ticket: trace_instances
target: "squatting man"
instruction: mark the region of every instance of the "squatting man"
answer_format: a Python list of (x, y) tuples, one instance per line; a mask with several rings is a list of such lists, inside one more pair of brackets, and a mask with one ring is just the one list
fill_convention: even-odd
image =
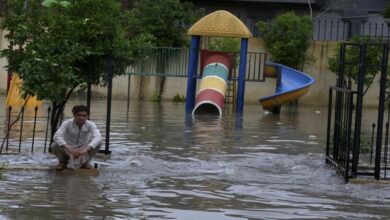
[(62, 170), (67, 168), (78, 169), (80, 168), (91, 169), (91, 160), (103, 144), (101, 135), (95, 123), (87, 119), (89, 114), (88, 109), (85, 105), (77, 105), (72, 108), (73, 118), (64, 121), (54, 135), (53, 139), (54, 141), (51, 145), (52, 153), (55, 154), (59, 161), (56, 167), (57, 170)]

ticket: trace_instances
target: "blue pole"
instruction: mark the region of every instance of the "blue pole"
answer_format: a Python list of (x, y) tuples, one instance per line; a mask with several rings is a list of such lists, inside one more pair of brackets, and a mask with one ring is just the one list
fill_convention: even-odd
[(238, 80), (237, 98), (236, 107), (236, 113), (240, 113), (240, 115), (243, 111), (244, 100), (245, 90), (245, 81), (246, 69), (247, 57), (248, 39), (246, 38), (242, 38), (241, 42), (240, 59), (239, 73)]
[(186, 102), (186, 114), (191, 114), (195, 106), (196, 85), (197, 80), (196, 77), (197, 73), (198, 61), (199, 48), (200, 36), (192, 36), (191, 43), (190, 54), (189, 54), (188, 75), (187, 85)]

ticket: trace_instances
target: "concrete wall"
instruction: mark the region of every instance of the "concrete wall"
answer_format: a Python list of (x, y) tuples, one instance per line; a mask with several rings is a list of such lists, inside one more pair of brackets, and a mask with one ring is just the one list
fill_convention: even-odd
[[(309, 55), (315, 57), (315, 61), (305, 66), (303, 71), (314, 77), (315, 81), (307, 94), (300, 98), (299, 103), (305, 105), (326, 105), (328, 100), (329, 87), (335, 85), (336, 81), (335, 74), (329, 71), (327, 67), (328, 58), (334, 55), (336, 42), (314, 41), (308, 51)], [(130, 91), (131, 99), (152, 100), (154, 96), (158, 93), (160, 77), (149, 77), (131, 76)], [(265, 82), (246, 82), (245, 103), (258, 103), (259, 97), (274, 94), (276, 81), (272, 79), (267, 78)], [(187, 81), (186, 77), (167, 77), (162, 98), (164, 100), (172, 100), (175, 95), (186, 96), (186, 91)], [(113, 82), (113, 97), (117, 99), (127, 98), (128, 89), (128, 75), (116, 77)], [(376, 105), (378, 98), (378, 79), (373, 84), (373, 89), (370, 90), (365, 97), (365, 104), (372, 105)], [(254, 38), (249, 40), (249, 51), (262, 52), (266, 51), (262, 40), (258, 38)], [(7, 76), (5, 67), (6, 61), (1, 58), (0, 63), (1, 67), (0, 72), (0, 91), (4, 92), (6, 89), (6, 80)], [(95, 87), (93, 90), (94, 97), (106, 96), (107, 89)], [(7, 44), (3, 39), (1, 42), (1, 49), (5, 48)], [(2, 40), (5, 33), (1, 32)]]

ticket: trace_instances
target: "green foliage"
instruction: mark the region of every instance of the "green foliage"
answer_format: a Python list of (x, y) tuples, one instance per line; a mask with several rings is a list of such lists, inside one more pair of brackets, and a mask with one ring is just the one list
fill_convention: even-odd
[(41, 0), (29, 0), (27, 5), (25, 0), (8, 0), (7, 5), (7, 13), (0, 27), (9, 31), (6, 37), (10, 44), (8, 48), (1, 51), (1, 56), (8, 59), (7, 69), (18, 74), (24, 82), (22, 89), (24, 95), (36, 95), (39, 99), (52, 101), (51, 124), (51, 136), (55, 132), (61, 115), (68, 99), (76, 91), (84, 90), (88, 82), (94, 85), (102, 85), (106, 84), (108, 65), (112, 61), (114, 75), (124, 74), (127, 65), (141, 58), (153, 45), (151, 35), (146, 33), (135, 34), (130, 32), (131, 26), (128, 19), (130, 15), (120, 9), (120, 1), (108, 0), (46, 0), (42, 6)]
[(185, 102), (185, 96), (184, 95), (180, 96), (181, 95), (177, 94), (173, 97), (173, 102)]
[(269, 26), (264, 22), (261, 21), (256, 24), (263, 36), (266, 46), (271, 54), (271, 60), (293, 68), (302, 69), (303, 65), (304, 64), (312, 59), (306, 55), (306, 52), (309, 47), (313, 28), (313, 23), (309, 16), (299, 16), (292, 12), (286, 13), (278, 16), (271, 22)]
[[(360, 58), (359, 45), (363, 43), (381, 43), (382, 39), (380, 38), (372, 38), (368, 36), (363, 37), (355, 36), (348, 42), (351, 43), (358, 44), (355, 46), (347, 46), (345, 52), (345, 62), (356, 64), (354, 65), (347, 65), (343, 73), (350, 77), (357, 83), (359, 71), (359, 62)], [(367, 89), (371, 86), (376, 75), (381, 69), (382, 51), (381, 47), (377, 46), (368, 46), (366, 52), (366, 61), (365, 59), (366, 67), (366, 72), (364, 78), (364, 83)], [(341, 45), (342, 44), (338, 44), (335, 49), (335, 53), (328, 61), (328, 69), (337, 74), (339, 70), (339, 61), (340, 57), (339, 52)]]
[(9, 0), (8, 12), (1, 26), (10, 32), (6, 37), (9, 41), (11, 46), (1, 51), (1, 56), (7, 58), (9, 62), (7, 68), (13, 72), (17, 72), (24, 81), (23, 90), (27, 95), (37, 95), (39, 99), (47, 99), (57, 103), (64, 102), (71, 92), (80, 88), (90, 80), (93, 85), (105, 84), (108, 56), (114, 60), (114, 75), (123, 74), (125, 66), (143, 55), (143, 51), (152, 46), (151, 37), (145, 34), (130, 37), (127, 31), (128, 27), (127, 15), (121, 11), (119, 2), (108, 0), (72, 0), (64, 7), (62, 3), (51, 2), (48, 7), (42, 6), (40, 0), (29, 0), (28, 8), (24, 6), (24, 0)]
[(70, 3), (68, 1), (64, 0), (63, 1), (59, 0), (44, 0), (42, 3), (42, 5), (46, 7), (50, 7), (55, 4), (58, 4), (64, 7), (67, 7)]
[(154, 94), (153, 92), (152, 101), (155, 102), (160, 102), (162, 97), (161, 96), (159, 92), (155, 92)]
[(131, 11), (129, 19), (133, 28), (132, 32), (140, 34), (145, 33), (150, 34), (154, 36), (154, 44), (159, 47), (182, 47), (188, 43), (188, 38), (186, 32), (189, 27), (200, 17), (200, 12), (194, 9), (192, 4), (186, 1), (182, 2), (179, 0), (137, 0), (134, 7)]
[(240, 39), (236, 38), (232, 38), (216, 37), (217, 38), (212, 38), (210, 44), (208, 45), (208, 49), (211, 50), (226, 52), (239, 52), (240, 50)]
[(361, 154), (366, 154), (371, 153), (371, 141), (367, 139), (362, 139), (364, 140), (360, 140), (360, 148), (359, 150)]

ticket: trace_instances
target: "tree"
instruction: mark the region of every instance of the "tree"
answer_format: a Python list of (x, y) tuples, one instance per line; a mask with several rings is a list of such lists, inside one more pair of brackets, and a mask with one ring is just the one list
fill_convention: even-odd
[(154, 44), (158, 47), (181, 47), (188, 44), (188, 37), (186, 33), (188, 28), (196, 21), (198, 20), (200, 14), (199, 11), (195, 10), (192, 4), (188, 2), (182, 2), (179, 0), (136, 0), (134, 7), (130, 12), (132, 25), (134, 33), (146, 33), (154, 36)]
[(114, 75), (123, 74), (126, 66), (144, 55), (145, 51), (152, 46), (150, 35), (145, 34), (131, 35), (128, 21), (129, 15), (120, 10), (120, 3), (112, 0), (77, 0), (63, 1), (51, 0), (49, 4), (43, 4), (38, 0), (9, 0), (7, 14), (2, 24), (2, 28), (10, 31), (6, 36), (10, 44), (8, 48), (1, 51), (1, 56), (8, 59), (7, 70), (17, 73), (24, 82), (22, 89), (24, 95), (36, 95), (39, 99), (51, 101), (52, 105), (51, 122), (52, 136), (56, 130), (61, 115), (68, 100), (74, 92), (84, 90), (87, 82), (97, 85), (104, 85), (106, 81), (106, 67), (109, 61), (113, 59)]
[[(344, 74), (352, 79), (357, 84), (359, 73), (359, 68), (360, 54), (359, 45), (365, 43), (373, 43), (375, 44), (383, 42), (381, 38), (372, 38), (368, 36), (360, 37), (361, 36), (356, 36), (350, 39), (348, 43), (356, 44), (351, 46), (346, 47), (345, 54), (345, 63), (350, 64), (345, 66)], [(366, 52), (366, 61), (365, 59), (366, 67), (366, 72), (364, 76), (364, 84), (366, 88), (363, 94), (364, 95), (372, 84), (375, 78), (376, 74), (380, 71), (381, 67), (382, 53), (382, 48), (379, 46), (368, 46)], [(335, 49), (335, 54), (328, 61), (328, 65), (329, 69), (334, 73), (338, 74), (339, 70), (339, 64), (340, 56), (339, 52), (340, 50), (341, 44), (338, 44)], [(344, 82), (345, 84), (348, 82)]]
[(217, 37), (213, 37), (208, 47), (210, 50), (214, 50), (219, 51), (236, 53), (240, 51), (240, 39), (238, 38), (233, 38)]
[[(192, 4), (188, 2), (182, 2), (179, 0), (136, 0), (134, 7), (130, 12), (131, 19), (128, 19), (132, 22), (133, 32), (140, 34), (151, 34), (154, 38), (153, 44), (159, 47), (181, 47), (189, 45), (188, 35), (186, 34), (187, 30), (194, 22), (198, 20), (200, 13), (194, 9)], [(156, 57), (158, 57), (156, 64), (157, 72), (164, 72), (165, 66), (168, 57), (162, 55), (160, 51), (156, 51)], [(159, 79), (159, 92), (155, 95), (157, 102), (161, 100), (162, 95), (165, 85), (165, 78), (164, 76)]]
[(304, 64), (313, 58), (306, 56), (306, 52), (309, 47), (313, 28), (312, 20), (307, 16), (299, 16), (292, 12), (286, 13), (278, 16), (271, 22), (269, 26), (263, 21), (258, 22), (256, 25), (263, 35), (263, 38), (268, 49), (271, 55), (271, 60), (297, 69), (302, 69)]

